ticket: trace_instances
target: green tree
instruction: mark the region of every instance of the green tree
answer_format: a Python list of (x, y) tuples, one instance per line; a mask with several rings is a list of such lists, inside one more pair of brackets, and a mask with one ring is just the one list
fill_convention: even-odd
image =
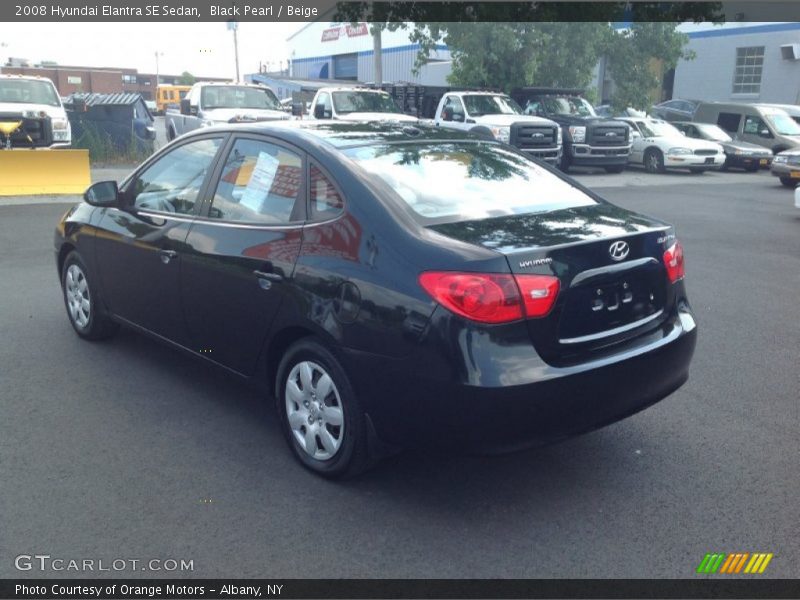
[(649, 108), (653, 100), (659, 100), (651, 97), (652, 90), (660, 86), (660, 71), (674, 68), (680, 59), (694, 59), (694, 53), (685, 49), (689, 36), (677, 31), (673, 23), (661, 22), (636, 22), (629, 29), (612, 32), (605, 49), (609, 71), (614, 82), (613, 105), (618, 110), (630, 107), (642, 110)]
[(185, 70), (178, 79), (178, 84), (183, 85), (193, 85), (196, 81), (196, 77), (189, 72)]

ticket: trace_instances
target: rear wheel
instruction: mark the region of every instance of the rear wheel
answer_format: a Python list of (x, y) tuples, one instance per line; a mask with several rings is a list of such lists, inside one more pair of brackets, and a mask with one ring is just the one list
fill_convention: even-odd
[(298, 341), (288, 349), (278, 368), (276, 397), (283, 430), (291, 451), (303, 466), (323, 477), (334, 479), (354, 476), (365, 470), (369, 463), (367, 450), (365, 418), (350, 382), (342, 366), (333, 354), (313, 337)]
[(89, 340), (100, 340), (113, 336), (120, 327), (106, 315), (93, 284), (87, 275), (88, 271), (81, 257), (75, 250), (67, 255), (62, 268), (62, 288), (65, 304), (70, 322), (77, 333), (82, 337)]
[(794, 179), (787, 177), (781, 177), (780, 180), (781, 184), (787, 187), (789, 187), (793, 188), (797, 186), (798, 181)]
[(661, 173), (665, 172), (664, 160), (662, 152), (656, 148), (649, 148), (644, 155), (644, 165), (647, 172), (654, 173)]
[(616, 165), (612, 166), (605, 166), (604, 169), (607, 173), (621, 173), (624, 171), (625, 167), (624, 165)]

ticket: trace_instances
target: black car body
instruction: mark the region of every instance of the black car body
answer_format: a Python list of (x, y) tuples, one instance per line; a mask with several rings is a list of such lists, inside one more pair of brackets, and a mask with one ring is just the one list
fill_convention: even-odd
[(570, 89), (526, 87), (515, 89), (510, 96), (523, 107), (526, 114), (545, 117), (554, 121), (562, 127), (563, 145), (561, 169), (566, 172), (571, 166), (594, 167), (601, 167), (610, 172), (621, 172), (627, 164), (631, 149), (630, 128), (617, 121), (597, 116), (592, 106), (581, 96), (582, 90)]
[[(66, 213), (55, 233), (56, 259), (72, 324), (83, 337), (106, 337), (122, 322), (265, 385), (276, 394), (288, 441), (302, 463), (323, 475), (337, 476), (358, 470), (352, 464), (383, 451), (432, 441), (453, 448), (507, 449), (557, 440), (621, 419), (665, 397), (686, 381), (697, 330), (684, 288), (682, 250), (670, 225), (611, 205), (548, 166), (532, 161), (512, 148), (469, 134), (433, 128), (380, 124), (298, 122), (210, 128), (181, 137), (144, 164), (116, 190), (113, 183), (94, 184), (86, 200)], [(326, 456), (325, 441), (305, 427), (329, 408), (341, 423), (343, 406), (348, 417), (339, 452)], [(251, 185), (264, 191), (273, 215), (293, 196), (280, 225), (253, 222)], [(169, 189), (163, 177), (189, 181), (197, 169), (196, 193)], [(314, 404), (313, 391), (330, 394), (336, 384), (332, 407)], [(185, 171), (177, 156), (197, 167)], [(514, 198), (506, 211), (502, 193)]]
[(761, 168), (769, 168), (773, 158), (773, 152), (767, 148), (748, 142), (732, 139), (726, 132), (716, 125), (706, 123), (675, 122), (671, 124), (681, 131), (688, 137), (716, 142), (722, 146), (726, 155), (726, 159), (722, 169), (733, 168), (740, 168), (750, 172), (759, 170)]
[(677, 99), (671, 99), (652, 106), (650, 112), (652, 117), (668, 121), (691, 121), (696, 110), (700, 102), (695, 100)]

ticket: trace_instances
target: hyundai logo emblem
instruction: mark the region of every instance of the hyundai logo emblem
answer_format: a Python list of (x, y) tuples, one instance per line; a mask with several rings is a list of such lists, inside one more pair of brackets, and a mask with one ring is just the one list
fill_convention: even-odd
[(609, 248), (609, 253), (611, 258), (615, 261), (620, 261), (624, 259), (628, 256), (630, 249), (628, 244), (624, 241), (618, 241), (611, 244)]

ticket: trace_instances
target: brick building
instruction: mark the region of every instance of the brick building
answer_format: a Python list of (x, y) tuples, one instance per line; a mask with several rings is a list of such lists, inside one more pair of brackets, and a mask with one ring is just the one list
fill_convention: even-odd
[[(7, 66), (0, 67), (2, 74), (15, 74), (48, 78), (54, 83), (60, 95), (64, 97), (76, 92), (93, 93), (140, 93), (144, 99), (154, 99), (156, 83), (156, 74), (140, 73), (135, 69), (125, 68), (101, 68), (78, 66), (47, 65), (37, 66)], [(159, 83), (170, 85), (178, 83), (180, 75), (158, 74)], [(198, 81), (229, 81), (223, 78), (196, 77)]]

